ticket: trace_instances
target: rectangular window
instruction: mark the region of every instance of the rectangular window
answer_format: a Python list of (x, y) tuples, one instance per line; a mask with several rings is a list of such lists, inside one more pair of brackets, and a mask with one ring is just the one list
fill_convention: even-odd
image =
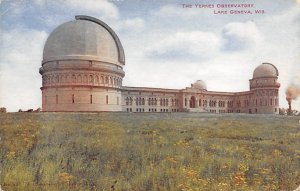
[(90, 104), (94, 103), (93, 102), (93, 99), (91, 94), (90, 96)]
[(117, 97), (117, 105), (119, 105), (119, 97)]
[(56, 104), (58, 104), (58, 95), (56, 95)]
[(75, 97), (73, 93), (72, 96), (72, 103), (75, 103)]
[(106, 104), (108, 104), (108, 95), (106, 95)]

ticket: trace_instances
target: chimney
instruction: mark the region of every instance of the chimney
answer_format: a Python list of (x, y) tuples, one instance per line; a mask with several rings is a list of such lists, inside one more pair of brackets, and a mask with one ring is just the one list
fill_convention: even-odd
[(287, 113), (287, 115), (292, 115), (291, 101), (290, 97), (289, 99), (288, 97), (287, 99), (289, 107)]

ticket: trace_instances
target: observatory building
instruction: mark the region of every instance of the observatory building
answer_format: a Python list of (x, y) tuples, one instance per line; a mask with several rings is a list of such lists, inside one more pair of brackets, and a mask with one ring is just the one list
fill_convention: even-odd
[(279, 108), (278, 92), (280, 85), (277, 81), (279, 73), (276, 67), (272, 64), (268, 63), (264, 63), (255, 68), (253, 74), (253, 78), (249, 80), (251, 90), (242, 92), (224, 92), (208, 91), (205, 82), (201, 80), (197, 80), (188, 87), (181, 89), (170, 89), (143, 87), (130, 87), (122, 85), (122, 80), (125, 75), (123, 68), (125, 64), (125, 57), (123, 47), (116, 33), (105, 23), (95, 18), (87, 16), (76, 16), (74, 21), (67, 22), (57, 27), (50, 35), (45, 43), (43, 55), (42, 66), (39, 71), (42, 76), (42, 111), (49, 111), (91, 112), (110, 111), (141, 112), (200, 112), (223, 113), (258, 113), (275, 114), (279, 113)]

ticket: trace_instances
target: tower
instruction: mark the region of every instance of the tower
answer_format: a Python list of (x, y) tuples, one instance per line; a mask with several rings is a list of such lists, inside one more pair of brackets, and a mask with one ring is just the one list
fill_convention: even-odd
[(252, 93), (251, 100), (252, 104), (252, 112), (255, 113), (262, 113), (277, 114), (279, 113), (278, 92), (280, 85), (277, 81), (279, 73), (278, 74), (278, 69), (272, 64), (268, 63), (264, 63), (256, 67), (256, 68), (253, 73), (253, 78), (249, 80), (250, 82), (250, 90)]
[(118, 37), (112, 29), (105, 23), (95, 18), (81, 15), (75, 17), (74, 21), (67, 22), (57, 27), (49, 36), (44, 47), (42, 66), (39, 71), (42, 76), (42, 107), (43, 111), (121, 111), (121, 92), (122, 80), (125, 74), (123, 70), (125, 63), (125, 57), (122, 45)]

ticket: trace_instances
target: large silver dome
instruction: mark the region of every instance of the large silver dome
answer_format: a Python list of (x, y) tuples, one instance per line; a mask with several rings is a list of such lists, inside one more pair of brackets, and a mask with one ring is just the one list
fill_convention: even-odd
[(124, 51), (119, 39), (115, 33), (108, 25), (101, 21), (92, 17), (86, 16), (76, 16), (76, 20), (65, 23), (59, 26), (51, 33), (46, 42), (44, 47), (43, 58), (43, 63), (50, 61), (63, 60), (82, 60), (101, 61), (121, 65), (125, 64), (125, 60)]

